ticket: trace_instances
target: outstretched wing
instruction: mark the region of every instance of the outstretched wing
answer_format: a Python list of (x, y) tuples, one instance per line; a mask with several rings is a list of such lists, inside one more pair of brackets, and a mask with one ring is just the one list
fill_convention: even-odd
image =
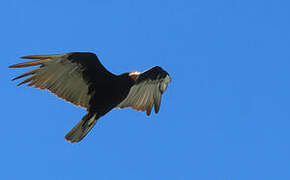
[(110, 80), (116, 76), (114, 75), (104, 68), (95, 54), (91, 53), (66, 53), (68, 54), (50, 55), (44, 55), (26, 56), (21, 58), (26, 59), (39, 59), (35, 61), (26, 62), (13, 65), (9, 66), (11, 68), (16, 68), (33, 66), (40, 65), (40, 66), (13, 79), (14, 80), (24, 77), (29, 76), (29, 77), (17, 85), (28, 83), (28, 86), (33, 86), (37, 88), (43, 89), (47, 89), (59, 97), (81, 107), (88, 108), (91, 95), (95, 90), (96, 84), (104, 83)]
[(134, 78), (136, 82), (135, 83), (131, 88), (129, 93), (127, 96), (117, 107), (121, 108), (130, 107), (131, 107), (136, 110), (144, 111), (146, 110), (148, 117), (150, 114), (153, 106), (154, 104), (155, 113), (158, 113), (160, 106), (161, 101), (161, 97), (163, 93), (166, 89), (168, 85), (169, 82), (171, 82), (171, 78), (167, 72), (165, 71), (160, 67), (156, 66), (140, 74), (135, 77)]

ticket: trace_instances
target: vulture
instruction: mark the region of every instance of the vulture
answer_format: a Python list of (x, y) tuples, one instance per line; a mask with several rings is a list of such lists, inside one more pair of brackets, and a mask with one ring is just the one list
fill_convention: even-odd
[(11, 68), (18, 68), (34, 66), (39, 66), (34, 69), (19, 76), (13, 79), (14, 80), (25, 77), (29, 77), (18, 84), (18, 86), (26, 83), (30, 86), (44, 90), (48, 90), (57, 96), (75, 105), (86, 108), (87, 114), (66, 134), (65, 139), (72, 143), (81, 141), (97, 122), (99, 118), (103, 116), (114, 108), (123, 108), (130, 107), (138, 111), (146, 111), (146, 114), (149, 116), (154, 105), (155, 114), (159, 111), (162, 95), (171, 81), (170, 75), (160, 67), (156, 66), (143, 72), (134, 71), (127, 73), (116, 75), (107, 70), (101, 63), (98, 58), (94, 53), (86, 52), (74, 52), (72, 53), (49, 55), (35, 55), (20, 57), (23, 59), (32, 59), (34, 60), (9, 66)]

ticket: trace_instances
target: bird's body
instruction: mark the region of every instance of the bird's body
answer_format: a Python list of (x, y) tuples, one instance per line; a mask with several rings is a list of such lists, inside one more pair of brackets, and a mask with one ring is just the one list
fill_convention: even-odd
[(39, 59), (37, 60), (13, 65), (8, 67), (24, 67), (40, 65), (41, 66), (15, 78), (13, 80), (31, 75), (29, 78), (18, 84), (30, 83), (27, 85), (42, 89), (47, 89), (59, 97), (76, 105), (86, 108), (88, 113), (81, 120), (65, 137), (69, 142), (79, 142), (87, 134), (97, 121), (101, 117), (114, 108), (120, 108), (131, 107), (134, 109), (144, 111), (149, 115), (153, 106), (155, 107), (155, 112), (158, 113), (162, 94), (166, 89), (168, 84), (171, 80), (169, 74), (160, 67), (156, 66), (142, 73), (135, 71), (118, 75), (113, 74), (106, 69), (100, 62), (96, 55), (92, 53), (66, 53), (68, 54), (30, 56), (21, 57), (25, 59)]

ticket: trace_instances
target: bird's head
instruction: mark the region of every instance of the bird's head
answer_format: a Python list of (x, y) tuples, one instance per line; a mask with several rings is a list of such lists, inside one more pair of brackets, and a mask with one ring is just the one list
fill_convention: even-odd
[(138, 78), (141, 73), (142, 72), (135, 71), (133, 71), (128, 74), (129, 76), (130, 77), (134, 80), (136, 81), (137, 77)]

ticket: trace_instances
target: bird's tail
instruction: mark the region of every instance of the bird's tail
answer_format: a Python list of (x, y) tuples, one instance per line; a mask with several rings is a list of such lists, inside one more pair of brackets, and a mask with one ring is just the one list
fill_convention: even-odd
[(92, 128), (96, 123), (99, 118), (101, 117), (96, 114), (88, 113), (81, 119), (81, 120), (78, 124), (74, 126), (74, 127), (70, 132), (66, 134), (65, 139), (70, 142), (72, 143), (81, 141), (87, 134)]

